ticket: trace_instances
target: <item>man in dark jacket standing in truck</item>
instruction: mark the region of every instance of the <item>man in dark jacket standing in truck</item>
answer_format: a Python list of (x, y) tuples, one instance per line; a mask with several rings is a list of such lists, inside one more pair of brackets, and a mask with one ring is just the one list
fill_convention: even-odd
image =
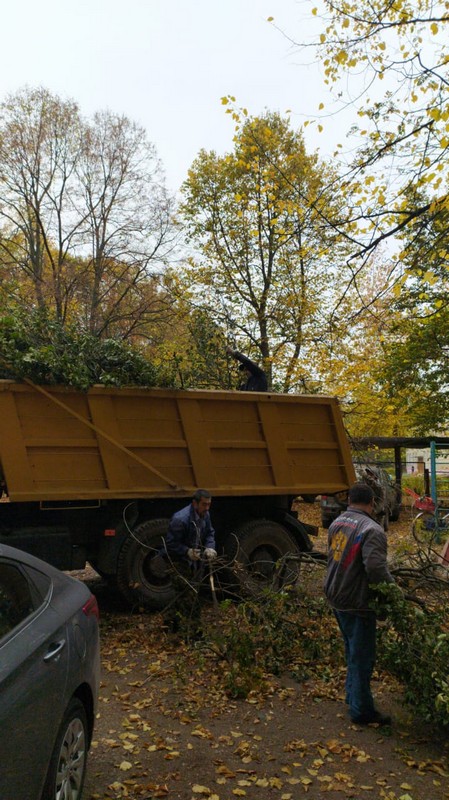
[(347, 510), (333, 521), (328, 530), (328, 565), (324, 588), (328, 600), (334, 611), (344, 640), (347, 667), (346, 690), (346, 700), (352, 721), (362, 725), (371, 723), (390, 724), (391, 718), (375, 708), (370, 684), (375, 662), (376, 634), (376, 615), (369, 605), (371, 586), (382, 583), (395, 583), (387, 567), (387, 542), (384, 530), (373, 518), (374, 494), (371, 487), (363, 483), (355, 483), (349, 491), (349, 504)]
[(245, 374), (245, 379), (238, 388), (242, 391), (249, 391), (266, 392), (268, 387), (267, 378), (263, 369), (250, 359), (238, 351), (228, 347), (226, 352), (241, 363), (239, 365), (239, 370)]

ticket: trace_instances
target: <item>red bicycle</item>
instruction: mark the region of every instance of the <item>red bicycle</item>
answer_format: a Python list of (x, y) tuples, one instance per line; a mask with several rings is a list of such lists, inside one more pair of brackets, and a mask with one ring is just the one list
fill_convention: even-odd
[(434, 546), (440, 546), (442, 541), (445, 541), (442, 552), (440, 557), (445, 565), (449, 564), (449, 539), (445, 542), (449, 528), (449, 513), (446, 509), (444, 514), (439, 510), (432, 497), (425, 495), (420, 495), (408, 487), (404, 487), (403, 491), (413, 498), (413, 502), (412, 507), (419, 512), (414, 518), (412, 525), (412, 533), (414, 538), (418, 544), (426, 546), (430, 549)]

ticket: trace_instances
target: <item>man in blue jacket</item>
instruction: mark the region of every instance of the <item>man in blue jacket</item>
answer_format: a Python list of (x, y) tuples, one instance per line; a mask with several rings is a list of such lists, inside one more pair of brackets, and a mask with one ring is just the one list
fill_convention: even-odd
[(200, 561), (203, 555), (206, 559), (215, 558), (217, 554), (215, 548), (215, 532), (212, 526), (209, 510), (212, 500), (210, 493), (203, 489), (198, 489), (195, 493), (190, 504), (174, 514), (170, 521), (166, 539), (166, 546), (168, 554), (173, 558), (178, 559), (192, 565)]
[(170, 521), (165, 543), (166, 553), (173, 566), (173, 574), (172, 579), (176, 593), (176, 597), (172, 605), (167, 611), (165, 620), (172, 631), (182, 630), (189, 638), (197, 638), (201, 630), (201, 612), (199, 600), (199, 591), (201, 582), (206, 572), (206, 568), (217, 556), (214, 530), (209, 511), (212, 500), (210, 493), (202, 488), (195, 492), (190, 504), (174, 514)]
[(370, 686), (375, 660), (376, 636), (376, 616), (369, 603), (372, 584), (395, 583), (387, 567), (387, 540), (383, 528), (373, 519), (374, 493), (371, 487), (363, 483), (355, 483), (349, 491), (349, 504), (347, 510), (333, 521), (328, 530), (328, 565), (324, 588), (328, 600), (333, 609), (344, 640), (347, 667), (346, 690), (346, 700), (352, 721), (359, 724), (379, 723), (385, 725), (390, 724), (391, 718), (375, 708)]

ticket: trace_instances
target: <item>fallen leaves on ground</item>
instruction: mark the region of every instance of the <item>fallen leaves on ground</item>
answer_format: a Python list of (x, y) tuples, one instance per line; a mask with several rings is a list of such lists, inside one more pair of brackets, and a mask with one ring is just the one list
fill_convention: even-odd
[[(432, 740), (433, 731), (415, 729), (413, 719), (404, 710), (390, 733), (375, 727), (360, 728), (347, 719), (344, 697), (344, 668), (318, 663), (312, 676), (298, 684), (290, 675), (264, 675), (260, 690), (241, 700), (231, 699), (222, 686), (224, 665), (206, 642), (191, 647), (161, 632), (159, 615), (102, 612), (103, 676), (99, 710), (84, 797), (88, 800), (150, 800), (167, 797), (171, 800), (231, 800), (238, 797), (248, 800), (278, 800), (366, 798), (373, 800), (449, 800), (447, 749), (444, 741)], [(400, 710), (400, 688), (385, 676), (377, 674), (376, 690), (388, 704), (394, 698)], [(206, 614), (206, 623), (218, 624), (211, 608)], [(317, 512), (307, 506), (307, 514)]]

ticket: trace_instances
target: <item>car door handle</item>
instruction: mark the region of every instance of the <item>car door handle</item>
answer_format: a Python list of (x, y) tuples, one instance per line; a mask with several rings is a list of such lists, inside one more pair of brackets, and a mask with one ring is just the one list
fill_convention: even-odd
[(66, 643), (65, 639), (58, 642), (52, 643), (47, 653), (44, 657), (44, 662), (48, 662), (57, 658), (65, 647)]

